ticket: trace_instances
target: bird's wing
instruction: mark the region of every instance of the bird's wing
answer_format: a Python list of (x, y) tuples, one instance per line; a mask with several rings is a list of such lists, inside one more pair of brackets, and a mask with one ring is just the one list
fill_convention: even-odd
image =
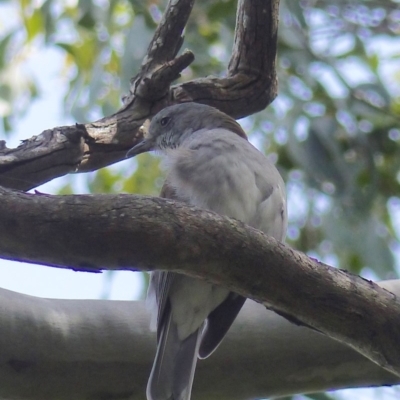
[(257, 207), (255, 218), (250, 225), (261, 230), (268, 235), (273, 237), (277, 240), (284, 241), (286, 235), (287, 223), (287, 218), (286, 201), (283, 183), (280, 178), (272, 185), (267, 181), (266, 177), (256, 173), (256, 178), (255, 182), (261, 194), (260, 201)]
[(163, 271), (155, 271), (151, 273), (151, 277), (147, 297), (147, 301), (151, 310), (153, 314), (151, 325), (152, 329), (156, 327), (157, 333), (157, 340), (159, 341), (160, 336), (160, 332), (163, 324), (166, 317), (166, 312), (168, 304), (168, 296), (170, 288), (174, 278), (174, 273)]
[(230, 292), (227, 298), (213, 311), (209, 315), (202, 336), (198, 356), (202, 359), (206, 358), (212, 354), (219, 345), (240, 311), (246, 299), (246, 298), (232, 292)]
[[(157, 327), (157, 340), (159, 340), (163, 322), (166, 317), (166, 312), (170, 288), (176, 274), (164, 271), (152, 271), (147, 297), (147, 302), (148, 302), (153, 314), (152, 327)], [(163, 186), (160, 193), (160, 197), (178, 200), (174, 189), (166, 181)]]

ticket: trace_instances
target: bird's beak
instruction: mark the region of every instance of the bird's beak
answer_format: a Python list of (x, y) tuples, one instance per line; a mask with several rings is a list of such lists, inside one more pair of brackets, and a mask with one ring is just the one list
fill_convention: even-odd
[(153, 144), (151, 140), (147, 139), (143, 139), (142, 141), (137, 144), (133, 147), (127, 152), (126, 157), (127, 158), (133, 157), (142, 153), (149, 151), (153, 149)]

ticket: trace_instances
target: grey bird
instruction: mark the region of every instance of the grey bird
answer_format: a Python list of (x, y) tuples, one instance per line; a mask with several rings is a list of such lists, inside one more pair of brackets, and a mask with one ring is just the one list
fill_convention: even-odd
[[(234, 218), (262, 231), (280, 241), (285, 239), (287, 224), (286, 200), (284, 182), (274, 165), (248, 141), (243, 129), (234, 119), (212, 107), (194, 103), (185, 103), (165, 108), (153, 117), (146, 137), (128, 152), (127, 157), (153, 150), (160, 151), (165, 155), (168, 171), (162, 195), (192, 205)], [(157, 323), (157, 351), (147, 387), (147, 400), (189, 400), (193, 381), (197, 358), (206, 358), (217, 348), (245, 302), (244, 298), (222, 287), (176, 273), (156, 271), (152, 275), (148, 295)]]

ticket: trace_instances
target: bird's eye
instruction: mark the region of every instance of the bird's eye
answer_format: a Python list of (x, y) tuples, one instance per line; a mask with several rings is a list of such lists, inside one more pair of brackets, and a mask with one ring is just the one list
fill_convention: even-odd
[(160, 125), (162, 126), (166, 126), (170, 119), (169, 117), (163, 117), (160, 121)]

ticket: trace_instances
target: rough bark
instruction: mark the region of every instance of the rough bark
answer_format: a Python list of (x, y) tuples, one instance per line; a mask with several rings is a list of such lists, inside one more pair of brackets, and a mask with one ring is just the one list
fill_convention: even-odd
[(79, 270), (98, 271), (105, 269), (151, 270), (162, 269), (183, 273), (221, 284), (278, 312), (293, 320), (314, 328), (330, 337), (345, 343), (382, 367), (400, 376), (400, 349), (397, 342), (400, 332), (400, 305), (395, 295), (382, 289), (372, 282), (338, 269), (322, 264), (242, 223), (216, 214), (167, 199), (127, 195), (96, 195), (67, 196), (33, 195), (0, 188), (0, 257)]
[[(155, 336), (148, 331), (149, 318), (143, 302), (104, 301), (96, 300), (54, 300), (32, 297), (0, 289), (0, 324), (2, 331), (0, 338), (0, 398), (35, 400), (51, 399), (66, 400), (142, 399), (155, 351)], [(319, 391), (337, 388), (399, 384), (399, 379), (349, 348), (307, 328), (295, 326), (258, 304), (248, 301), (222, 344), (211, 357), (198, 363), (193, 391), (193, 399), (204, 400), (215, 398), (222, 400), (241, 400)], [(400, 296), (400, 280), (379, 283)]]
[(210, 77), (197, 79), (171, 87), (171, 83), (179, 77), (181, 71), (193, 61), (194, 55), (188, 50), (177, 56), (183, 40), (182, 33), (195, 0), (176, 0), (169, 3), (144, 59), (141, 70), (132, 80), (130, 92), (124, 99), (124, 106), (114, 114), (94, 122), (50, 129), (25, 141), (17, 149), (8, 149), (3, 141), (0, 142), (0, 186), (22, 190), (28, 190), (55, 178), (69, 173), (92, 171), (124, 159), (127, 151), (141, 139), (145, 130), (144, 122), (161, 109), (172, 104), (191, 101), (208, 104), (216, 107), (236, 118), (243, 117), (264, 109), (277, 95), (277, 86), (275, 66), (279, 0), (242, 0), (238, 1), (237, 25), (234, 48), (225, 78)]

